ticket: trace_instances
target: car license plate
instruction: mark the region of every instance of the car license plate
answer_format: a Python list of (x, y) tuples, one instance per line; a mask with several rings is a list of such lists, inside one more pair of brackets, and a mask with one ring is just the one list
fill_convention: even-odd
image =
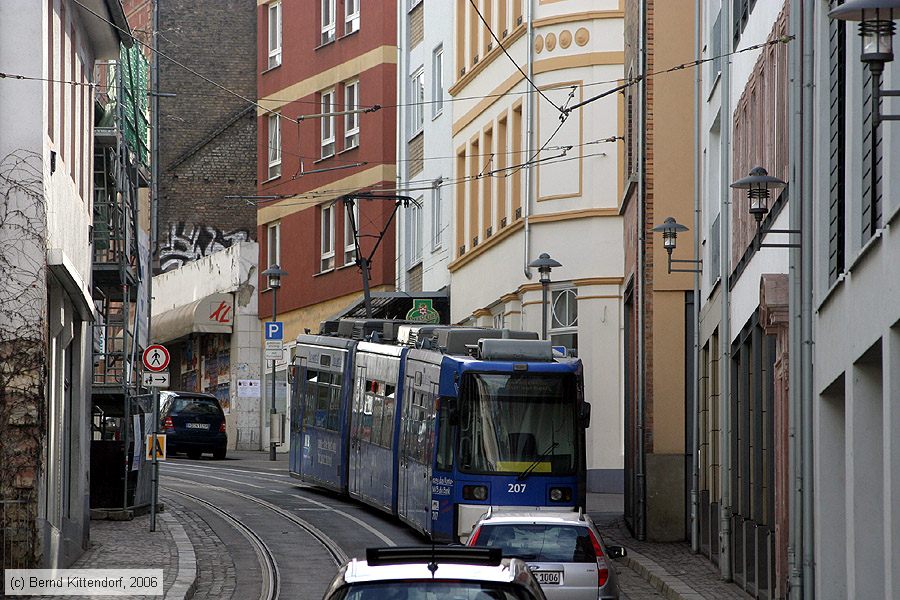
[(187, 422), (186, 427), (190, 429), (203, 429), (208, 430), (210, 426), (209, 425), (208, 423), (188, 423)]
[(533, 571), (539, 584), (544, 585), (562, 585), (562, 573), (558, 571)]

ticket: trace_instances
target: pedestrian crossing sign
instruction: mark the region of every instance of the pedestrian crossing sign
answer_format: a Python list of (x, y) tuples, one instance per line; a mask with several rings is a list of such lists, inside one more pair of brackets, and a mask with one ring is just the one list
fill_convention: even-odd
[[(166, 434), (156, 434), (156, 455), (158, 461), (166, 461)], [(146, 461), (153, 461), (153, 454), (154, 438), (153, 434), (148, 434), (146, 437), (146, 443), (145, 447), (146, 453)]]

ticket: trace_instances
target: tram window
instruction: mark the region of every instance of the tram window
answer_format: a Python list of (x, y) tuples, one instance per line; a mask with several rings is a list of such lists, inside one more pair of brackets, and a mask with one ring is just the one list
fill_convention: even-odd
[(376, 394), (373, 399), (372, 422), (371, 441), (376, 444), (381, 444), (382, 421), (384, 400), (382, 396)]
[(450, 420), (450, 410), (447, 399), (442, 397), (438, 414), (439, 416), (437, 423), (438, 433), (437, 463), (436, 465), (437, 469), (447, 471), (452, 470), (454, 456), (453, 441)]
[(395, 410), (395, 390), (394, 386), (387, 385), (386, 392), (390, 392), (385, 396), (384, 402), (383, 419), (382, 428), (381, 445), (387, 448), (392, 448), (393, 429), (393, 425)]
[(330, 389), (331, 395), (326, 426), (326, 428), (333, 431), (337, 431), (341, 428), (339, 427), (340, 417), (340, 409), (342, 382), (342, 374), (333, 374), (332, 383)]

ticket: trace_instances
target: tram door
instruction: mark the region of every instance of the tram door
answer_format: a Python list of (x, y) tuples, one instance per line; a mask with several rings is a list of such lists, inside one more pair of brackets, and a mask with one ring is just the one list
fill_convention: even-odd
[(398, 515), (417, 528), (427, 532), (431, 532), (431, 466), (433, 457), (434, 435), (435, 400), (437, 396), (437, 382), (430, 379), (437, 379), (439, 370), (434, 367), (434, 373), (424, 365), (408, 362), (408, 367), (412, 372), (408, 374), (406, 391), (403, 402), (403, 414), (400, 447)]
[[(365, 388), (366, 378), (366, 364), (357, 364), (351, 400), (351, 413), (349, 459), (349, 493), (359, 497), (361, 492), (360, 487), (363, 468), (361, 453), (363, 449), (361, 443), (365, 429), (364, 423), (366, 402), (366, 392)], [(358, 359), (363, 358), (359, 354)]]

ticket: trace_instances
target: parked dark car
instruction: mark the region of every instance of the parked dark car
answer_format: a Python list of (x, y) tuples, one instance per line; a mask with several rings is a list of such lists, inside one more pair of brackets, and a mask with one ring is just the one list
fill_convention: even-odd
[(192, 459), (199, 458), (202, 453), (211, 453), (216, 460), (224, 459), (226, 455), (227, 439), (225, 415), (217, 399), (213, 395), (189, 392), (172, 392), (166, 391), (161, 393), (160, 423), (162, 432), (166, 434), (167, 453), (185, 452)]

